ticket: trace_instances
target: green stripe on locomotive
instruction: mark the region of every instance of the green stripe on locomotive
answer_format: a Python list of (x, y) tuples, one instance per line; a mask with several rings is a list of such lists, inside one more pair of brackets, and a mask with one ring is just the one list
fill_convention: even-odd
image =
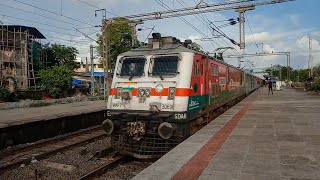
[(196, 117), (201, 114), (202, 111), (201, 110), (205, 109), (205, 110), (220, 106), (230, 101), (238, 96), (242, 94), (244, 94), (245, 89), (246, 88), (242, 87), (241, 88), (237, 90), (225, 91), (221, 91), (217, 97), (213, 97), (213, 95), (211, 94), (207, 94), (200, 96), (190, 96), (188, 102), (188, 108), (189, 116), (192, 120), (193, 117)]

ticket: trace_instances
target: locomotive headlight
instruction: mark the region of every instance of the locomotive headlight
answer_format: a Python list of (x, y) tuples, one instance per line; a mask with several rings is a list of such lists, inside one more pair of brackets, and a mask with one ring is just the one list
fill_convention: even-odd
[(163, 139), (167, 139), (171, 138), (174, 132), (174, 128), (173, 128), (172, 124), (171, 124), (167, 122), (164, 122), (160, 124), (158, 128), (158, 133)]
[(161, 93), (163, 90), (163, 85), (162, 84), (158, 84), (155, 88), (156, 92)]
[(139, 92), (138, 96), (140, 97), (143, 97), (145, 94), (145, 90), (143, 89), (139, 89), (138, 94)]
[(169, 87), (168, 101), (169, 100), (173, 100), (175, 95), (176, 90), (175, 87)]
[(150, 97), (151, 93), (151, 90), (149, 89), (145, 89), (145, 96)]
[(111, 120), (107, 119), (102, 122), (102, 127), (104, 131), (105, 131), (107, 135), (111, 135), (114, 129), (114, 124)]

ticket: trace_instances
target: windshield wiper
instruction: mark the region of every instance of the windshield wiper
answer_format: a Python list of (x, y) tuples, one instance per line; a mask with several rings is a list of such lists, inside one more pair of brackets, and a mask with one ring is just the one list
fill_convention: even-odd
[(158, 76), (159, 74), (160, 79), (163, 80), (164, 80), (164, 79), (161, 74), (161, 73), (158, 72), (157, 68), (155, 68), (155, 72), (156, 72)]
[(129, 81), (133, 80), (132, 79), (136, 74), (136, 72), (134, 73), (129, 77)]

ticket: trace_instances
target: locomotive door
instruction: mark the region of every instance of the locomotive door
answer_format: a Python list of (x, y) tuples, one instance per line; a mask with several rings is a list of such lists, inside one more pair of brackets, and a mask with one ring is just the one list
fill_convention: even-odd
[(205, 75), (204, 66), (205, 66), (204, 62), (204, 58), (200, 54), (196, 54), (194, 55), (193, 70), (191, 80), (191, 87), (193, 90), (190, 95), (189, 100), (189, 105), (188, 110), (193, 111), (195, 111), (201, 109), (206, 106), (205, 105), (204, 103), (205, 101)]
[(202, 64), (201, 65), (202, 69), (201, 73), (202, 71), (201, 78), (201, 95), (204, 96), (203, 101), (204, 107), (206, 107), (207, 103), (207, 100), (208, 102), (206, 95), (207, 91), (208, 81), (207, 73), (208, 65), (207, 56), (202, 56), (202, 61), (201, 59)]

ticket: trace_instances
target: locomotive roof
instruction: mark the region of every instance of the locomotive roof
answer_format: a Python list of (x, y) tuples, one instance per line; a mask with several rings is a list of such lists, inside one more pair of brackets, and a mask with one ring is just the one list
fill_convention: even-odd
[[(215, 58), (208, 55), (203, 52), (194, 50), (190, 48), (185, 47), (183, 44), (179, 43), (167, 43), (162, 46), (162, 47), (157, 49), (153, 49), (152, 46), (143, 46), (120, 54), (120, 56), (139, 56), (154, 55), (173, 54), (181, 53), (185, 52), (196, 53), (206, 56), (207, 56), (211, 57), (209, 58), (215, 61), (225, 65), (239, 70), (245, 72), (245, 71), (225, 62), (218, 60)], [(250, 75), (257, 77), (255, 75), (251, 74)]]
[[(182, 44), (165, 44), (164, 46), (158, 49), (153, 49), (152, 47), (148, 46), (138, 47), (140, 48), (130, 50), (130, 51), (119, 54), (122, 56), (140, 56), (151, 55), (168, 54), (172, 54), (185, 52), (196, 53), (206, 56), (209, 56), (207, 55), (200, 51), (196, 51), (192, 49), (186, 47)], [(222, 64), (238, 69), (237, 67), (234, 66), (226, 63), (222, 61), (216, 59), (216, 58), (210, 56), (209, 55), (210, 59), (214, 60)], [(240, 69), (239, 69), (239, 70), (244, 71)]]
[(120, 55), (124, 56), (143, 56), (148, 55), (165, 54), (172, 54), (186, 52), (190, 52), (194, 53), (195, 51), (191, 49), (185, 47), (181, 44), (167, 44), (162, 47), (158, 49), (153, 49), (152, 47), (148, 46), (146, 46), (140, 47), (136, 49), (132, 49), (131, 51), (125, 52)]

